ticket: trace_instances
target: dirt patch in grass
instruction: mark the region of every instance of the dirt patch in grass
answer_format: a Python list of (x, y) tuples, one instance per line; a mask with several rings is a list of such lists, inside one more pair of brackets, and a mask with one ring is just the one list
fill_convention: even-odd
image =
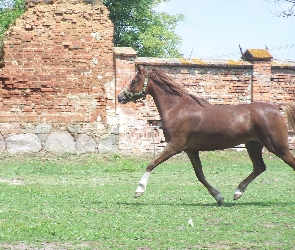
[(0, 249), (11, 250), (60, 250), (79, 249), (106, 249), (101, 247), (99, 243), (92, 242), (88, 242), (82, 243), (75, 245), (67, 243), (61, 244), (63, 243), (40, 243), (39, 245), (31, 244), (27, 244), (22, 242), (14, 244), (0, 243)]
[(11, 179), (1, 178), (0, 176), (0, 183), (6, 183), (12, 185), (24, 185), (24, 179), (22, 178)]
[(19, 243), (14, 245), (12, 244), (0, 243), (0, 249), (4, 249), (21, 250), (35, 250), (39, 249), (50, 250), (63, 249), (67, 249), (65, 248), (59, 248), (62, 246), (58, 246), (54, 244), (49, 243), (45, 244), (41, 244), (43, 245), (39, 248), (40, 247), (35, 247), (31, 245), (28, 245), (24, 243)]

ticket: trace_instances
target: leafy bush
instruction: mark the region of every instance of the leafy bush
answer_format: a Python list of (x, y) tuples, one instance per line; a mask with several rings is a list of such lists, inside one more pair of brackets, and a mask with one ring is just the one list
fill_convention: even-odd
[(0, 0), (0, 41), (2, 41), (3, 40), (4, 32), (8, 29), (9, 25), (15, 21), (18, 17), (22, 15), (25, 10), (25, 5), (26, 1), (24, 0), (13, 0), (15, 1)]

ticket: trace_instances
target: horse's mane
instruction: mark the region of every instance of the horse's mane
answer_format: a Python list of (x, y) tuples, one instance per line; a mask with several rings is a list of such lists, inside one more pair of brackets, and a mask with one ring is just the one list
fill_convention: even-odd
[(200, 106), (204, 107), (210, 104), (205, 100), (203, 98), (199, 98), (189, 93), (179, 85), (176, 84), (164, 71), (154, 68), (149, 72), (149, 78), (151, 78), (154, 82), (156, 84), (161, 88), (167, 93), (171, 95), (178, 96), (188, 96), (195, 100)]

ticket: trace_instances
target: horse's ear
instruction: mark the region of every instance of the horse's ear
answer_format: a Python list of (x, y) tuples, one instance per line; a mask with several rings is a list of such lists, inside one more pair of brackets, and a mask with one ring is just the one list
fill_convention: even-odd
[(141, 65), (136, 65), (137, 69), (140, 74), (144, 74), (145, 70), (143, 66)]

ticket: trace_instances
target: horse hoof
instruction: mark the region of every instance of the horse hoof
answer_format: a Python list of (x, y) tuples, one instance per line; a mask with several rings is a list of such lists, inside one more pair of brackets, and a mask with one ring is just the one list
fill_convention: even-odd
[(214, 196), (214, 197), (217, 202), (219, 206), (222, 206), (224, 202), (224, 197), (219, 193), (215, 195)]
[(234, 194), (234, 198), (232, 199), (236, 200), (240, 198), (243, 194), (243, 192), (239, 190), (237, 190)]
[(224, 198), (221, 199), (217, 201), (217, 202), (219, 206), (222, 206), (224, 202)]
[(137, 198), (143, 195), (144, 192), (136, 192), (134, 196), (134, 198)]

